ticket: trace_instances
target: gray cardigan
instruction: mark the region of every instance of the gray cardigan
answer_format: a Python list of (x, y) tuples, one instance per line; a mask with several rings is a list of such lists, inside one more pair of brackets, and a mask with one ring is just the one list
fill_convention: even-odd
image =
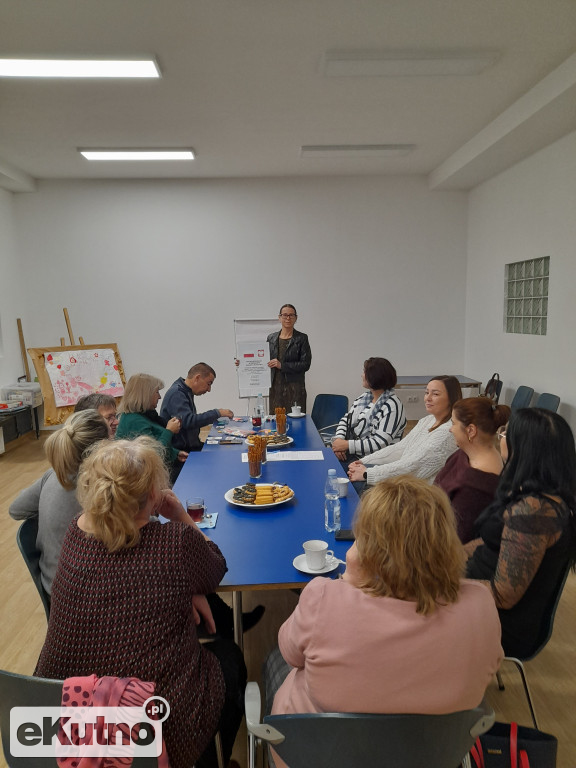
[(76, 490), (66, 490), (59, 483), (53, 469), (49, 469), (41, 478), (28, 488), (22, 491), (10, 506), (9, 513), (13, 519), (22, 520), (32, 517), (38, 517), (38, 529), (37, 546), (41, 553), (40, 566), (44, 588), (50, 595), (52, 584), (56, 571), (63, 541), (71, 520), (82, 511), (76, 497)]

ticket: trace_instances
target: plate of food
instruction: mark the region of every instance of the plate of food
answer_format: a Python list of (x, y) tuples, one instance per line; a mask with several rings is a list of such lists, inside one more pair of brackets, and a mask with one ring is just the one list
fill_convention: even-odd
[(264, 509), (280, 505), (294, 498), (294, 492), (289, 486), (278, 483), (271, 484), (267, 483), (247, 483), (244, 485), (235, 487), (227, 491), (224, 496), (225, 500), (232, 504), (246, 508), (253, 509)]
[[(267, 449), (270, 450), (278, 449), (287, 447), (294, 442), (293, 438), (286, 435), (279, 435), (275, 432), (269, 432), (271, 433), (262, 434), (261, 436), (266, 438), (267, 442)], [(246, 444), (251, 445), (253, 444), (255, 435), (250, 435), (245, 440)]]

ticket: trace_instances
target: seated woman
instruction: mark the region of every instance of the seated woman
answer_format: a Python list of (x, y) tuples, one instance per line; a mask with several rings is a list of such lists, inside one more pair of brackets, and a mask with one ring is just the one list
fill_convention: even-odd
[[(171, 768), (216, 766), (212, 737), (220, 729), (226, 760), (229, 756), (242, 715), (242, 700), (246, 671), (240, 650), (228, 639), (201, 646), (196, 634), (195, 609), (203, 604), (195, 599), (215, 589), (226, 571), (226, 563), (218, 547), (201, 533), (168, 486), (167, 472), (156, 442), (145, 436), (131, 441), (109, 441), (97, 447), (83, 463), (78, 480), (78, 497), (84, 512), (69, 525), (52, 591), (52, 605), (46, 640), (35, 671), (36, 676), (59, 679), (85, 675), (131, 677), (156, 683), (155, 693), (170, 702), (171, 712), (163, 727)], [(152, 514), (161, 514), (173, 522), (164, 525), (151, 519)]]
[(339, 422), (332, 445), (337, 458), (343, 462), (355, 460), (400, 441), (406, 425), (403, 404), (393, 392), (397, 382), (396, 370), (388, 360), (378, 357), (371, 357), (365, 361), (362, 377), (362, 386), (370, 391), (363, 394), (355, 400), (350, 410)]
[(398, 443), (391, 445), (350, 464), (348, 474), (351, 480), (356, 483), (355, 487), (360, 491), (364, 489), (364, 482), (370, 486), (382, 480), (407, 473), (432, 481), (457, 446), (450, 430), (450, 419), (454, 403), (463, 397), (457, 377), (444, 375), (435, 377), (429, 381), (425, 392), (424, 401), (428, 415), (419, 420), (411, 432)]
[(443, 714), (477, 707), (502, 658), (499, 618), (489, 591), (477, 583), (462, 580), (464, 559), (451, 508), (444, 493), (422, 480), (407, 475), (383, 482), (363, 495), (353, 527), (356, 540), (346, 555), (346, 571), (342, 580), (315, 578), (303, 589), (297, 608), (279, 630), (279, 649), (291, 669), (275, 696), (271, 713), (350, 712)]
[(71, 415), (60, 430), (53, 432), (45, 442), (45, 451), (52, 468), (31, 486), (20, 493), (10, 506), (9, 513), (13, 519), (22, 520), (32, 517), (38, 517), (37, 547), (41, 553), (40, 560), (41, 579), (45, 590), (50, 595), (63, 541), (70, 522), (81, 510), (76, 497), (76, 483), (79, 467), (88, 449), (97, 442), (109, 438), (109, 427), (107, 421), (95, 410), (86, 410)]
[(526, 658), (535, 650), (542, 638), (542, 628), (559, 582), (568, 565), (576, 561), (576, 451), (572, 431), (564, 419), (551, 411), (535, 408), (526, 408), (513, 411), (501, 448), (505, 464), (493, 504), (480, 515), (476, 523), (480, 537), (468, 543), (465, 548), (470, 557), (467, 566), (468, 578), (484, 580), (491, 588), (498, 608), (502, 627), (502, 643), (506, 654)]
[(501, 455), (496, 444), (497, 430), (508, 422), (510, 415), (510, 408), (505, 405), (495, 405), (487, 396), (459, 400), (453, 406), (451, 431), (459, 449), (449, 457), (445, 465), (436, 476), (434, 483), (444, 490), (449, 497), (456, 516), (458, 534), (462, 542), (466, 543), (473, 538), (474, 523), (479, 514), (493, 501), (503, 464)]
[(181, 424), (178, 418), (173, 417), (166, 422), (156, 411), (156, 407), (161, 397), (160, 390), (164, 388), (164, 383), (159, 379), (151, 375), (139, 373), (131, 376), (126, 386), (120, 409), (121, 413), (119, 422), (116, 432), (116, 439), (130, 439), (142, 435), (149, 436), (161, 443), (164, 449), (165, 464), (169, 467), (172, 483), (177, 479), (182, 463), (186, 461), (188, 453), (184, 451), (180, 451), (172, 445), (173, 435), (180, 431)]

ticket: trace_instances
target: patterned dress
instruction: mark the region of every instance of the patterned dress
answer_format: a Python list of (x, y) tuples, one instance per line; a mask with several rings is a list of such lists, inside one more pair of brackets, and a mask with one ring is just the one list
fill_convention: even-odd
[(204, 539), (198, 530), (175, 521), (166, 526), (152, 521), (142, 528), (140, 541), (136, 546), (111, 553), (98, 541), (82, 532), (74, 518), (65, 539), (56, 576), (53, 583), (51, 612), (46, 640), (34, 674), (40, 677), (61, 679), (84, 675), (131, 677), (156, 682), (156, 694), (167, 699), (172, 711), (163, 727), (171, 768), (189, 768), (203, 752), (216, 731), (225, 696), (225, 685), (218, 659), (199, 644), (192, 610), (192, 595), (213, 592), (227, 570), (225, 560), (215, 544)]

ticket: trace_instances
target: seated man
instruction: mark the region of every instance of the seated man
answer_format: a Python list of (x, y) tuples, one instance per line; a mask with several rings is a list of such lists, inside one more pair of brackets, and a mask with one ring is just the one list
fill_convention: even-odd
[(80, 398), (77, 402), (74, 408), (74, 413), (90, 409), (96, 409), (106, 421), (108, 425), (110, 438), (114, 438), (119, 421), (116, 401), (113, 396), (97, 393), (91, 393)]
[(184, 451), (198, 451), (202, 449), (202, 443), (199, 436), (200, 428), (211, 424), (220, 417), (234, 418), (233, 411), (226, 409), (215, 409), (198, 414), (195, 407), (194, 396), (199, 396), (209, 392), (216, 376), (214, 369), (202, 362), (191, 367), (186, 378), (180, 378), (173, 383), (166, 393), (163, 400), (160, 415), (164, 419), (168, 420), (174, 416), (181, 420), (181, 431), (173, 436), (173, 446)]

